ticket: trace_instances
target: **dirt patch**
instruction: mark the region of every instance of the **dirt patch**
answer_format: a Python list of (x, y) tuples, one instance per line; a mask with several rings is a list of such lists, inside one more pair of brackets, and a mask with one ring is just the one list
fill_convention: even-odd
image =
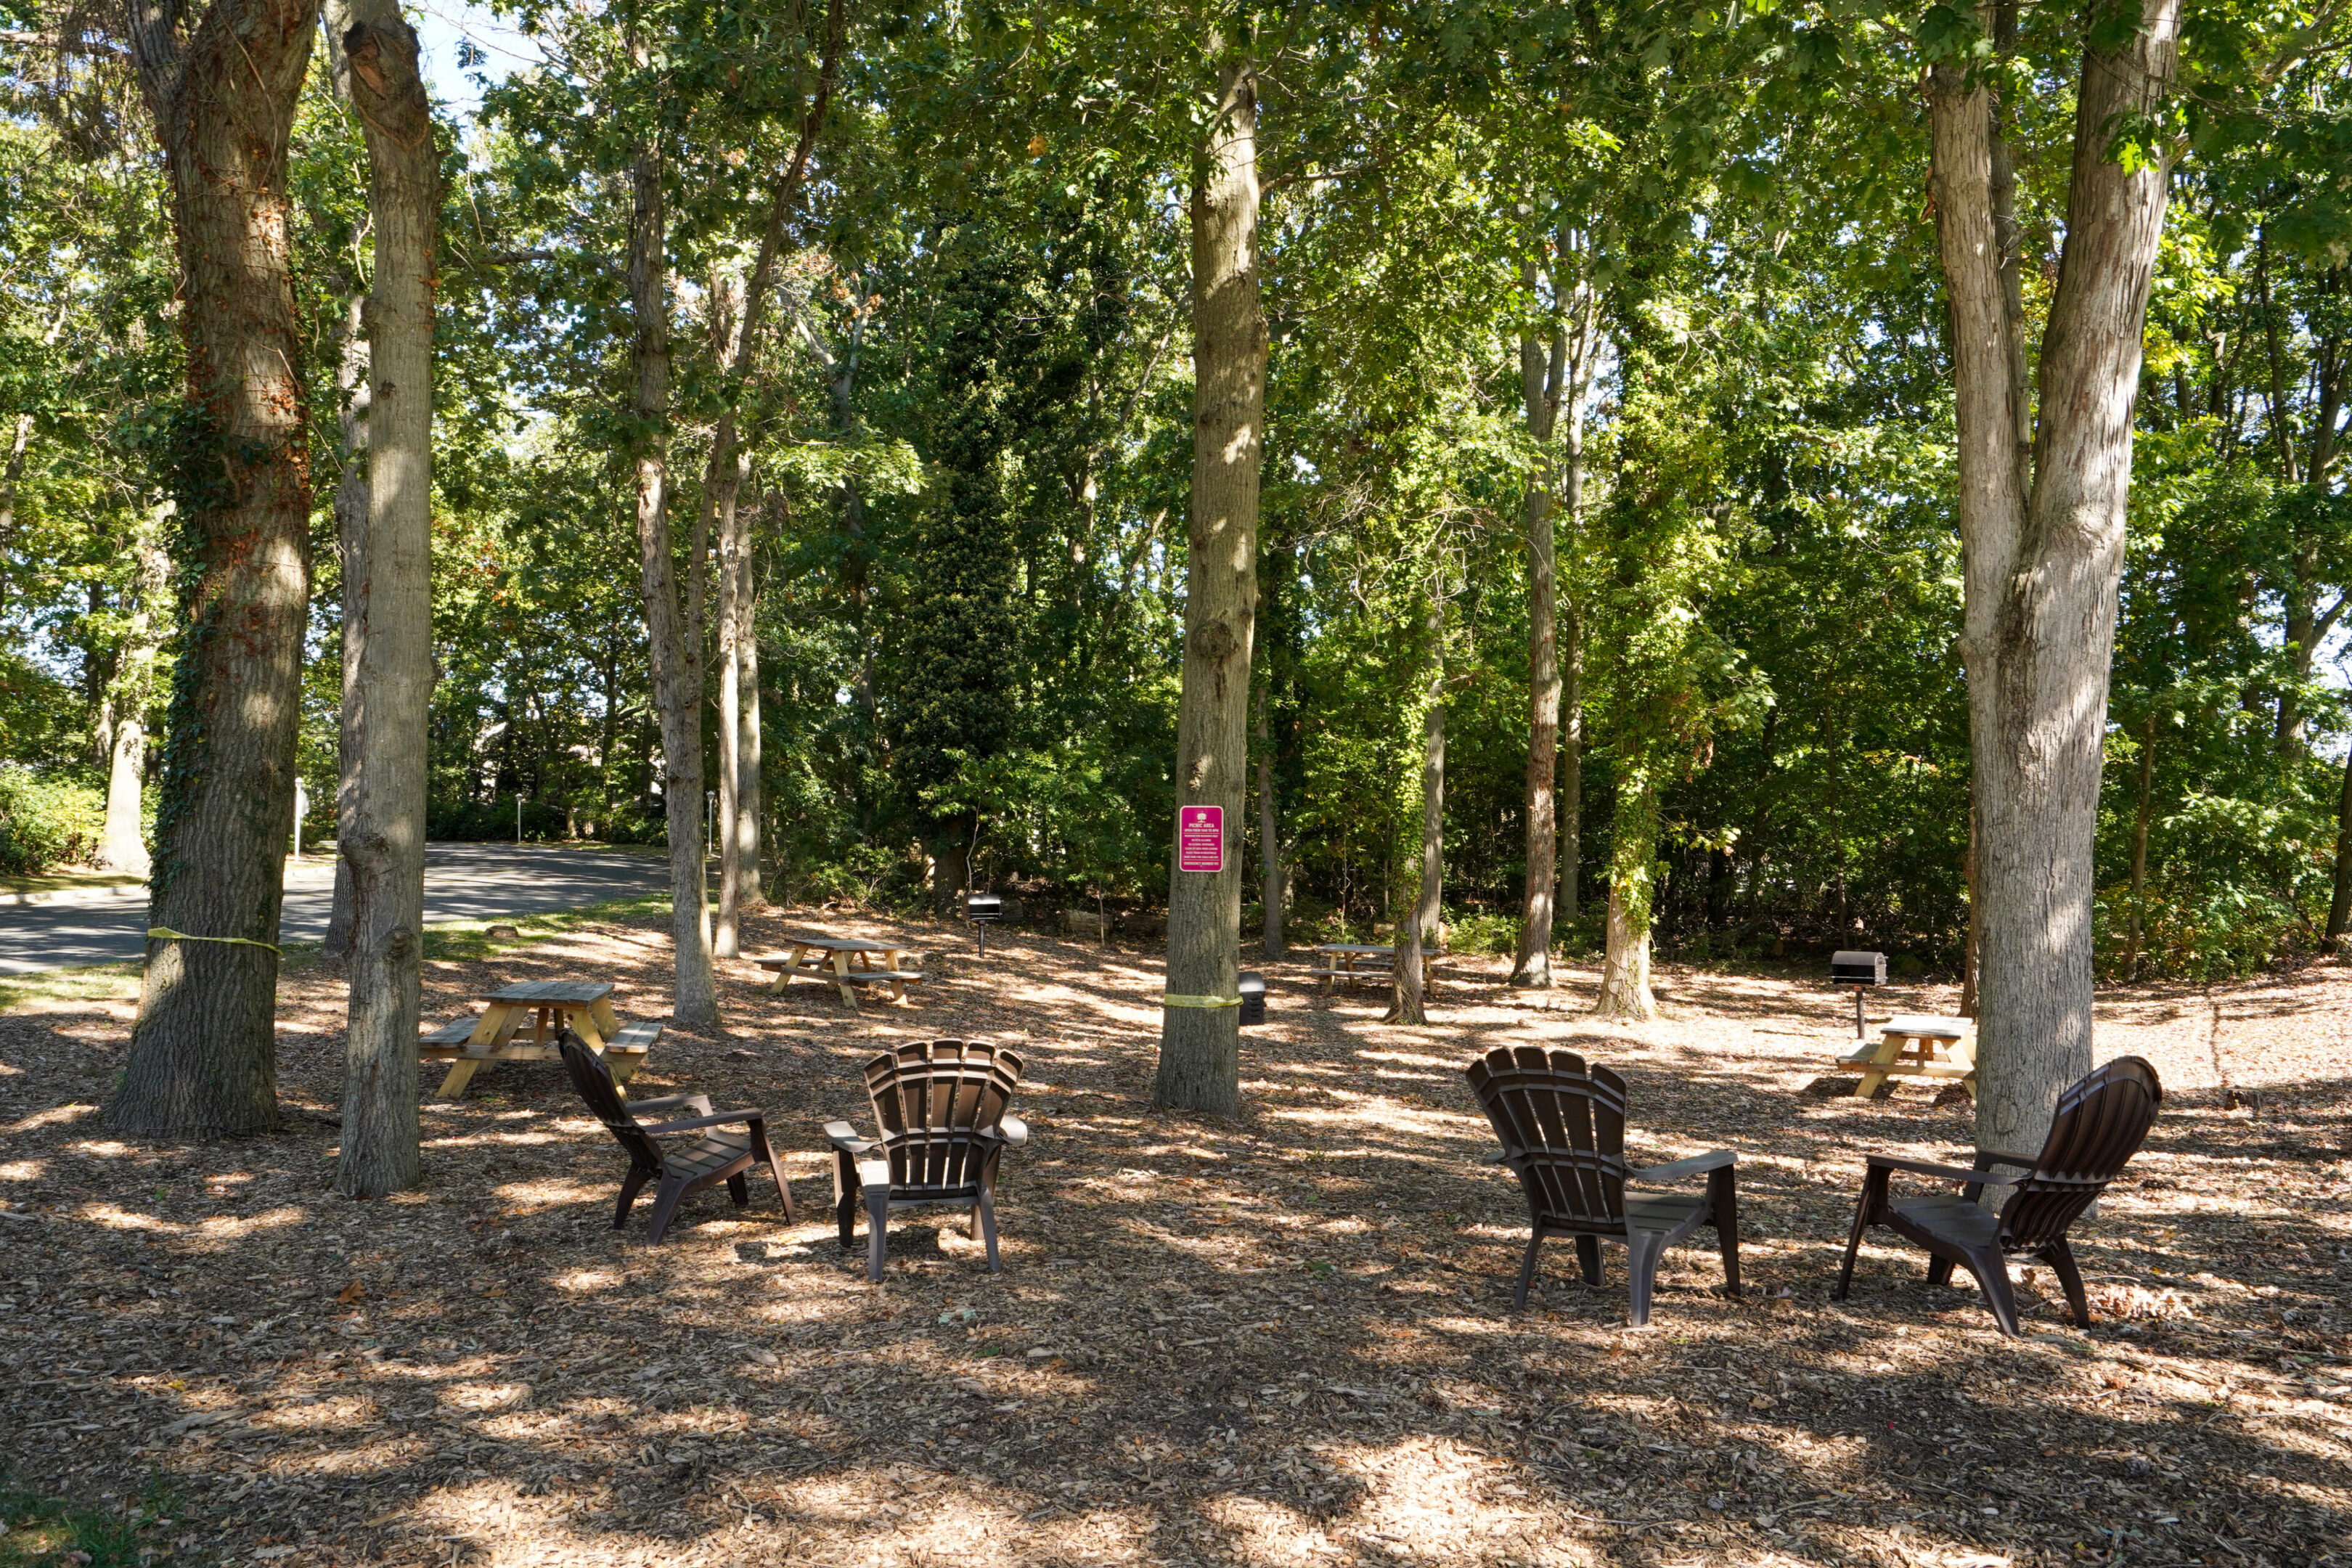
[[(608, 1228), (621, 1155), (545, 1063), (486, 1071), (462, 1104), (425, 1110), (427, 1189), (374, 1205), (331, 1195), (342, 987), (313, 969), (281, 986), (283, 1133), (246, 1142), (170, 1149), (114, 1142), (97, 1114), (120, 1067), (131, 1001), (56, 995), (0, 1017), (0, 1446), (15, 1485), (106, 1508), (147, 1496), (154, 1551), (201, 1563), (1421, 1563), (2318, 1564), (2349, 1558), (2352, 974), (2332, 969), (2229, 988), (2119, 991), (2101, 1003), (2100, 1052), (2154, 1060), (2169, 1093), (2151, 1143), (2082, 1237), (2099, 1321), (2087, 1335), (2062, 1324), (2052, 1279), (2022, 1276), (2032, 1332), (2004, 1342), (1972, 1290), (1927, 1288), (1920, 1254), (1866, 1248), (1852, 1302), (1828, 1302), (1865, 1147), (1942, 1159), (1967, 1145), (1970, 1111), (1914, 1084), (1874, 1103), (1808, 1093), (1852, 1028), (1845, 995), (1788, 979), (1673, 970), (1672, 1018), (1633, 1029), (1591, 1023), (1590, 971), (1547, 1000), (1507, 991), (1503, 960), (1446, 960), (1431, 1029), (1381, 1027), (1377, 994), (1316, 995), (1299, 965), (1272, 966), (1271, 1023), (1245, 1038), (1246, 1118), (1213, 1122), (1149, 1110), (1161, 977), (1156, 955), (994, 932), (982, 960), (955, 933), (825, 917), (825, 929), (893, 933), (948, 960), (914, 1005), (848, 1012), (825, 986), (770, 996), (749, 962), (723, 965), (729, 1036), (667, 1035), (635, 1087), (766, 1109), (801, 1208), (793, 1225), (758, 1183), (749, 1210), (698, 1194), (663, 1247)], [(1556, 1243), (1527, 1314), (1508, 1312), (1525, 1214), (1457, 1068), (1474, 1049), (1562, 1040), (1625, 1073), (1643, 1160), (1738, 1149), (1749, 1295), (1731, 1300), (1706, 1246), (1668, 1255), (1651, 1330), (1627, 1330), (1622, 1250), (1593, 1290)], [(1008, 1160), (1000, 1205), (1007, 1269), (992, 1279), (959, 1220), (902, 1219), (880, 1289), (835, 1242), (819, 1123), (866, 1118), (855, 1066), (892, 1039), (965, 1034), (1022, 1049), (1032, 1145)], [(611, 921), (489, 961), (428, 964), (428, 1017), (446, 1018), (494, 984), (562, 975), (614, 979), (624, 1017), (665, 1013), (668, 942), (658, 924)], [(1882, 992), (1882, 1009), (1948, 1011), (1948, 991)], [(766, 951), (789, 922), (753, 917), (751, 951)]]

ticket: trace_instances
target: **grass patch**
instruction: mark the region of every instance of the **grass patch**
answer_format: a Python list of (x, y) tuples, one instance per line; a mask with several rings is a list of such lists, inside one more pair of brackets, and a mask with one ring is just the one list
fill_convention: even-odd
[(0, 1014), (11, 1012), (26, 1003), (37, 1000), (85, 1001), (89, 1000), (135, 1000), (140, 994), (142, 961), (131, 960), (101, 964), (58, 969), (0, 978)]
[(0, 895), (46, 892), (92, 888), (144, 886), (144, 879), (132, 874), (98, 870), (68, 870), (37, 875), (0, 878)]
[(0, 1534), (0, 1568), (138, 1568), (144, 1553), (154, 1555), (167, 1544), (169, 1531), (175, 1525), (175, 1500), (160, 1478), (149, 1480), (138, 1502), (120, 1512), (85, 1509), (0, 1481), (0, 1524), (5, 1524), (5, 1534)]

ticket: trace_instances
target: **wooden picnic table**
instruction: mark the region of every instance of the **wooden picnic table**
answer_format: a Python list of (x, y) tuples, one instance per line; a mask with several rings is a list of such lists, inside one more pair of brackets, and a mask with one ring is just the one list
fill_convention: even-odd
[(756, 959), (761, 968), (777, 972), (770, 991), (781, 994), (794, 977), (803, 975), (834, 983), (847, 1006), (857, 1007), (855, 985), (875, 983), (886, 986), (894, 1001), (904, 1001), (907, 985), (921, 982), (926, 976), (905, 967), (911, 949), (893, 939), (841, 938), (819, 935), (788, 936), (785, 953)]
[(435, 1098), (456, 1099), (479, 1069), (491, 1063), (558, 1059), (557, 1036), (567, 1026), (611, 1063), (616, 1083), (631, 1079), (663, 1026), (656, 1023), (621, 1024), (608, 1000), (614, 988), (610, 983), (560, 980), (520, 983), (484, 994), (485, 1010), (470, 1022), (461, 1019), (425, 1035), (423, 1047), (428, 1059), (449, 1060), (449, 1069)]
[(1964, 1090), (1974, 1097), (1976, 1087), (1974, 1042), (1967, 1038), (1970, 1025), (1965, 1019), (1916, 1016), (1895, 1016), (1881, 1026), (1877, 1041), (1863, 1040), (1839, 1057), (1841, 1064), (1862, 1068), (1864, 1072), (1854, 1091), (1855, 1098), (1873, 1098), (1885, 1091), (1891, 1078), (1908, 1077), (1959, 1080)]
[[(1312, 974), (1322, 981), (1328, 994), (1342, 980), (1352, 984), (1368, 979), (1385, 983), (1393, 972), (1395, 950), (1393, 945), (1330, 943), (1316, 945), (1311, 951), (1318, 958)], [(1423, 954), (1423, 983), (1426, 986), (1427, 950)]]

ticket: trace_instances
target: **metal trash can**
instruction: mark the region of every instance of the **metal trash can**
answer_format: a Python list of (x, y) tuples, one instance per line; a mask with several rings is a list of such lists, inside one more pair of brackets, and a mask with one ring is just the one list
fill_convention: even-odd
[(1886, 958), (1883, 952), (1858, 951), (1840, 951), (1832, 952), (1831, 984), (1853, 988), (1855, 1001), (1855, 1027), (1857, 1039), (1866, 1038), (1864, 992), (1865, 988), (1885, 984), (1886, 979)]
[(1265, 1024), (1266, 1017), (1266, 984), (1264, 974), (1253, 972), (1242, 972), (1237, 979), (1241, 1002), (1238, 1026), (1243, 1027)]

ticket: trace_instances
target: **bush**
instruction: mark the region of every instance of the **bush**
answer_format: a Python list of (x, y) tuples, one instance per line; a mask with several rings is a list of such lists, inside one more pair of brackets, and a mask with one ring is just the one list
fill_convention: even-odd
[(105, 816), (104, 792), (87, 784), (43, 775), (19, 764), (0, 764), (0, 875), (36, 875), (58, 864), (84, 861), (95, 854), (101, 840)]
[(1473, 910), (1452, 915), (1445, 922), (1449, 950), (1455, 953), (1516, 955), (1523, 924), (1517, 916), (1491, 911)]

